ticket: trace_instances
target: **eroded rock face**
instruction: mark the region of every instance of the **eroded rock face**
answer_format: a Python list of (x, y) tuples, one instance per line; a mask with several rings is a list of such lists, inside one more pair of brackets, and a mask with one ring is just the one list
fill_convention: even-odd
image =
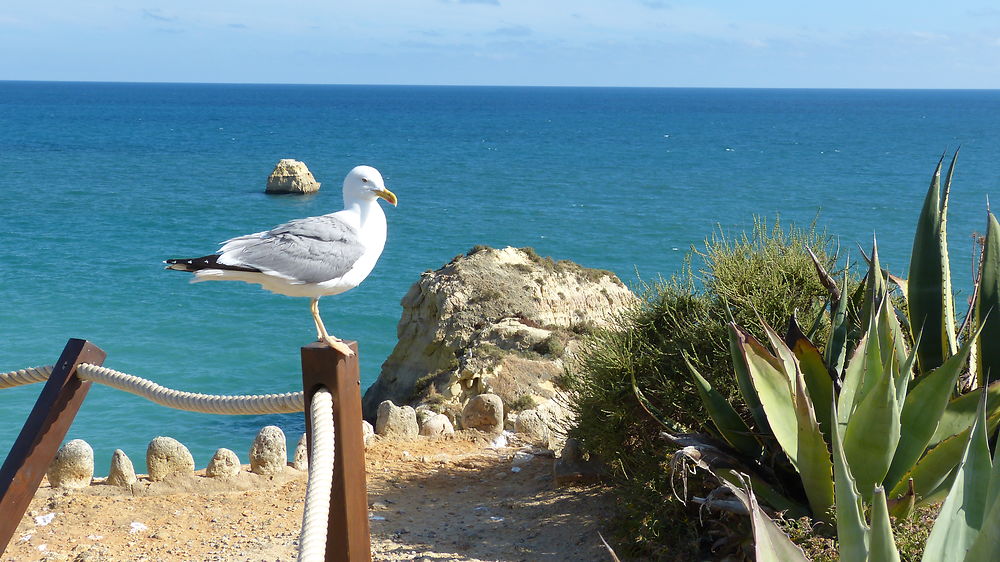
[(58, 451), (47, 471), (47, 477), (51, 486), (57, 488), (83, 488), (89, 486), (94, 474), (94, 451), (88, 443), (80, 439), (74, 439), (64, 444)]
[(493, 392), (508, 404), (529, 398), (547, 422), (558, 426), (566, 421), (565, 396), (556, 383), (578, 347), (583, 333), (608, 325), (615, 314), (636, 302), (636, 298), (613, 273), (539, 257), (533, 251), (507, 247), (503, 249), (478, 248), (433, 272), (425, 272), (402, 300), (403, 313), (397, 329), (398, 343), (384, 364), (378, 379), (365, 393), (363, 404), (366, 418), (374, 421), (379, 403), (389, 399), (398, 404), (426, 405), (457, 420), (467, 402), (476, 395)]
[(122, 449), (116, 449), (113, 455), (108, 476), (106, 480), (106, 484), (115, 486), (126, 487), (136, 483), (137, 479), (133, 463)]
[(281, 159), (277, 164), (267, 180), (266, 193), (278, 194), (287, 193), (313, 193), (319, 190), (321, 184), (315, 180), (314, 176), (303, 162), (292, 159)]
[(251, 447), (249, 454), (251, 472), (267, 476), (280, 473), (285, 467), (287, 463), (287, 448), (285, 435), (278, 426), (265, 426), (260, 430)]
[(436, 414), (427, 418), (420, 427), (420, 435), (427, 436), (442, 436), (454, 433), (454, 428), (451, 422), (447, 416), (443, 414)]
[(190, 452), (185, 446), (175, 439), (163, 436), (158, 436), (151, 441), (147, 447), (146, 462), (150, 480), (155, 482), (164, 480), (167, 476), (176, 475), (193, 476), (194, 470), (194, 460)]
[(304, 432), (300, 438), (293, 455), (292, 467), (301, 471), (308, 471), (308, 443), (307, 436)]

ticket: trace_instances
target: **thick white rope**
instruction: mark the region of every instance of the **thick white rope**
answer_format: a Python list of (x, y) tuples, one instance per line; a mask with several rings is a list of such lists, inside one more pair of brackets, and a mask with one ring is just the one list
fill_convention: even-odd
[(311, 430), (311, 448), (308, 469), (308, 480), (298, 558), (299, 562), (323, 561), (325, 557), (335, 454), (334, 428), (332, 414), (333, 400), (329, 391), (324, 387), (316, 391), (312, 398), (310, 410)]
[[(172, 408), (196, 412), (218, 414), (239, 415), (283, 413), (300, 412), (304, 410), (304, 396), (302, 391), (279, 394), (253, 395), (212, 395), (180, 391), (164, 387), (152, 381), (103, 367), (89, 364), (80, 364), (77, 369), (78, 376), (82, 379), (99, 383), (141, 396), (155, 403)], [(53, 366), (42, 366), (29, 368), (0, 374), (0, 389), (46, 381), (51, 374)]]

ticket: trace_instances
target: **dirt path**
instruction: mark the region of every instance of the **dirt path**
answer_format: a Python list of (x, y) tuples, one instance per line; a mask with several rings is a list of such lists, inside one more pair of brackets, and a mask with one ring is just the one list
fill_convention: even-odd
[[(513, 458), (518, 448), (483, 448), (480, 442), (459, 438), (439, 440), (421, 439), (417, 441), (374, 443), (367, 451), (370, 516), (374, 560), (531, 560), (609, 560), (597, 534), (614, 503), (606, 489), (596, 486), (555, 489), (551, 482), (551, 457), (521, 454)], [(163, 483), (140, 482), (131, 490), (95, 484), (86, 489), (69, 493), (42, 485), (2, 559), (6, 561), (62, 560), (93, 561), (251, 560), (256, 561), (295, 560), (306, 484), (305, 474), (289, 467), (284, 474), (268, 479), (244, 472), (237, 480), (224, 485), (204, 477)]]

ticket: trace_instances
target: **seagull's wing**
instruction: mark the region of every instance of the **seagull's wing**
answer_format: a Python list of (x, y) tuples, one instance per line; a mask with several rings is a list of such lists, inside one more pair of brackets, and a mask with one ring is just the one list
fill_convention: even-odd
[(287, 279), (294, 283), (318, 283), (338, 278), (347, 273), (364, 253), (365, 247), (360, 238), (357, 229), (332, 214), (289, 221), (269, 231), (234, 238), (225, 242), (219, 252), (218, 262), (226, 265), (256, 268), (263, 273)]

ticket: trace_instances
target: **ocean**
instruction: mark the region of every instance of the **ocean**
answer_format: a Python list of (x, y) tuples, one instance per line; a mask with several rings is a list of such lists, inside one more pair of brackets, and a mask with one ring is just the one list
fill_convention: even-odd
[[(377, 166), (399, 199), (399, 208), (386, 208), (390, 236), (380, 263), (362, 287), (320, 303), (331, 332), (360, 342), (363, 388), (372, 383), (394, 345), (401, 298), (424, 270), (434, 270), (475, 245), (534, 247), (540, 254), (613, 271), (630, 284), (667, 277), (680, 268), (685, 252), (718, 229), (736, 234), (752, 225), (754, 215), (805, 225), (814, 219), (854, 255), (877, 234), (883, 264), (905, 275), (916, 218), (937, 158), (962, 146), (949, 219), (953, 271), (960, 307), (971, 290), (973, 233), (984, 231), (986, 200), (991, 193), (1000, 197), (1000, 91), (682, 89), (255, 85), (0, 82), (0, 371), (53, 363), (69, 337), (89, 339), (108, 353), (105, 365), (181, 390), (234, 394), (294, 391), (300, 386), (299, 349), (315, 337), (307, 300), (274, 295), (242, 283), (189, 284), (189, 275), (162, 270), (162, 259), (210, 254), (226, 238), (267, 228), (293, 218), (339, 210), (342, 177), (356, 164)], [(114, 448), (124, 449), (141, 471), (149, 439), (170, 435), (189, 446), (200, 468), (220, 446), (235, 450), (245, 463), (252, 438), (264, 424), (283, 426), (292, 449), (303, 428), (302, 415), (214, 416), (171, 410), (95, 384), (67, 437), (86, 439), (95, 449), (98, 476), (105, 475)], [(265, 178), (280, 158), (303, 159), (323, 186), (314, 196), (265, 196)], [(42, 387), (34, 385), (0, 391), (0, 450), (7, 452)]]

